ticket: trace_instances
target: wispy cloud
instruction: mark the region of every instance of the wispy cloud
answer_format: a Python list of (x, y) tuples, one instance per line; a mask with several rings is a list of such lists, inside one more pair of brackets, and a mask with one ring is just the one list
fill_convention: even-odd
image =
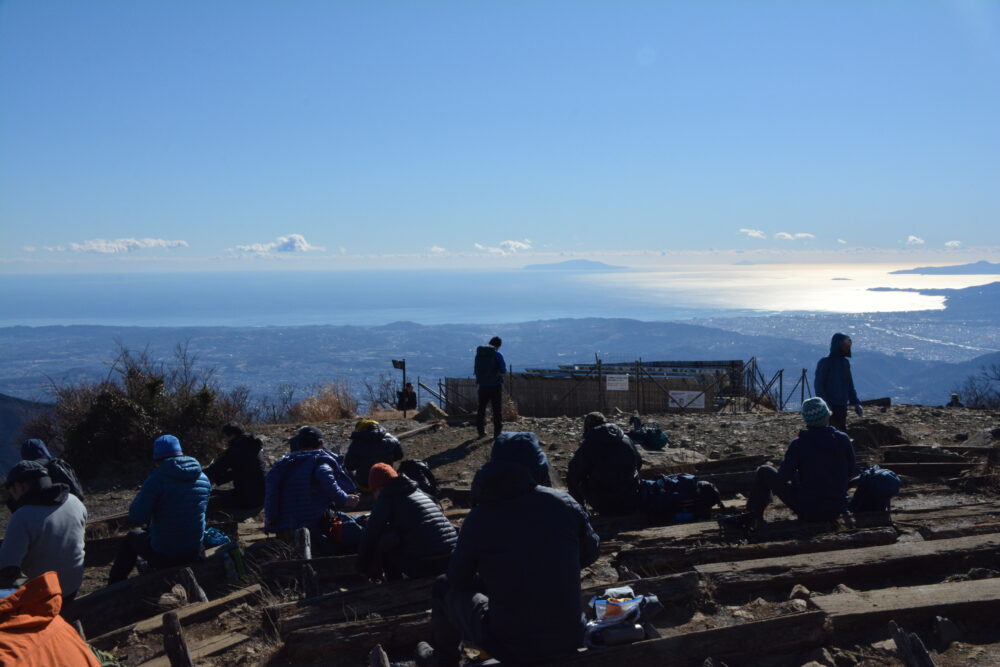
[(845, 245), (847, 244), (847, 241), (843, 239), (839, 239), (838, 237), (837, 242), (838, 244)]
[(239, 245), (235, 246), (235, 250), (244, 253), (257, 256), (267, 256), (273, 253), (292, 253), (318, 251), (324, 250), (324, 248), (312, 245), (300, 234), (288, 234), (290, 235), (278, 237), (276, 240), (268, 243), (258, 243), (246, 245)]
[(797, 233), (779, 232), (774, 235), (774, 238), (784, 240), (791, 240), (808, 239), (815, 238), (815, 235), (810, 233)]
[(766, 239), (767, 237), (764, 231), (755, 229), (741, 228), (738, 233), (744, 234), (751, 238)]
[(948, 241), (944, 243), (944, 247), (956, 249), (962, 247), (962, 242), (957, 240), (951, 240), (953, 241)]
[(446, 253), (446, 249), (440, 246), (434, 245), (429, 248), (429, 252), (436, 254)]
[(169, 248), (189, 247), (189, 242), (182, 240), (172, 240), (149, 238), (140, 239), (132, 238), (121, 238), (116, 240), (96, 239), (87, 240), (80, 243), (71, 242), (65, 246), (46, 246), (45, 250), (52, 252), (75, 252), (105, 254), (115, 254), (130, 253), (137, 250), (153, 248)]
[(532, 245), (530, 239), (524, 239), (523, 241), (507, 240), (500, 242), (496, 248), (479, 243), (472, 244), (476, 250), (496, 255), (507, 255), (527, 251), (532, 249)]
[(916, 245), (925, 245), (925, 239), (912, 235), (907, 236), (906, 244), (912, 246)]

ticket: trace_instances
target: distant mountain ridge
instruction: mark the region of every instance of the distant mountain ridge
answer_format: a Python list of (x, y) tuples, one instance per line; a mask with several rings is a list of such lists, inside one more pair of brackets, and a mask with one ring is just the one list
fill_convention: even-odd
[(608, 272), (629, 271), (627, 267), (612, 265), (597, 261), (581, 259), (574, 259), (556, 263), (539, 264), (525, 265), (522, 270), (567, 271), (590, 272)]
[(978, 262), (960, 265), (956, 265), (936, 267), (921, 267), (910, 269), (892, 271), (891, 274), (947, 275), (1000, 275), (1000, 263), (992, 263), (984, 260)]

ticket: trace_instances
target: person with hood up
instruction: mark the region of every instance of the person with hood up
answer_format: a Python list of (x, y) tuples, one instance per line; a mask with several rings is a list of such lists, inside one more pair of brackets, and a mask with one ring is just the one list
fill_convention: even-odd
[(68, 488), (70, 493), (82, 501), (84, 500), (84, 492), (73, 467), (65, 460), (52, 455), (42, 440), (33, 438), (25, 441), (21, 448), (21, 460), (36, 460), (45, 466), (53, 483), (58, 484), (65, 484)]
[(264, 505), (266, 463), (263, 452), (263, 444), (260, 439), (246, 433), (241, 425), (232, 421), (222, 428), (222, 434), (227, 440), (227, 448), (204, 472), (214, 486), (233, 482), (233, 490), (214, 490), (210, 498), (210, 509), (258, 510)]
[(344, 461), (344, 465), (352, 474), (356, 486), (367, 491), (368, 476), (372, 466), (378, 463), (383, 463), (391, 465), (404, 457), (403, 449), (399, 441), (375, 420), (364, 419), (357, 422), (354, 430), (350, 436), (350, 443)]
[(310, 530), (314, 549), (323, 550), (326, 543), (324, 536), (327, 513), (331, 507), (346, 508), (355, 507), (361, 499), (353, 482), (343, 466), (341, 457), (325, 448), (321, 430), (312, 426), (302, 426), (289, 441), (291, 452), (277, 461), (267, 474), (265, 480), (265, 531), (289, 538), (296, 529), (304, 527)]
[(61, 592), (60, 582), (55, 572), (48, 571), (26, 582), (20, 587), (6, 595), (0, 591), (0, 665), (16, 665), (20, 667), (101, 667), (101, 663), (77, 631), (60, 615), (64, 602)]
[(6, 484), (13, 512), (8, 521), (0, 552), (0, 571), (13, 572), (19, 569), (28, 578), (37, 577), (50, 570), (57, 573), (61, 590), (67, 591), (65, 598), (71, 601), (83, 582), (86, 521), (88, 517), (86, 508), (69, 490), (65, 484), (52, 482), (47, 470), (38, 460), (20, 461), (8, 474)]
[(504, 664), (546, 664), (574, 655), (584, 638), (585, 618), (582, 612), (580, 570), (595, 561), (599, 554), (599, 540), (590, 525), (585, 511), (566, 492), (537, 485), (528, 467), (509, 461), (490, 461), (481, 468), (473, 482), (479, 493), (478, 503), (464, 521), (447, 572), (435, 581), (432, 596), (432, 645), (421, 641), (417, 649), (417, 665), (458, 666), (460, 640), (472, 641)]
[(764, 512), (774, 494), (801, 519), (807, 521), (828, 521), (836, 518), (847, 509), (848, 500), (847, 495), (848, 484), (856, 471), (855, 452), (848, 436), (830, 425), (831, 410), (821, 398), (813, 397), (803, 403), (801, 412), (807, 428), (799, 433), (798, 437), (791, 442), (778, 469), (768, 464), (757, 468), (755, 483), (747, 502), (747, 511), (759, 522), (763, 521)]
[(357, 562), (358, 571), (374, 579), (397, 580), (404, 575), (410, 579), (441, 575), (447, 569), (448, 561), (457, 540), (457, 532), (436, 503), (417, 487), (416, 483), (404, 475), (397, 474), (391, 466), (384, 463), (377, 463), (370, 469), (368, 486), (376, 496), (375, 505), (364, 527)]
[(532, 471), (532, 475), (536, 485), (552, 487), (551, 474), (548, 458), (542, 450), (537, 435), (532, 432), (504, 432), (495, 438), (491, 452), (490, 461), (509, 461), (523, 465)]
[(585, 416), (583, 442), (569, 463), (567, 477), (568, 492), (582, 505), (588, 504), (600, 514), (620, 514), (632, 512), (638, 508), (640, 482), (638, 472), (644, 461), (635, 446), (618, 425), (608, 422), (600, 412), (591, 412)]
[(820, 359), (815, 370), (814, 389), (817, 396), (825, 401), (832, 413), (830, 424), (841, 431), (846, 431), (847, 409), (848, 405), (853, 405), (857, 417), (863, 417), (864, 412), (854, 386), (850, 362), (852, 342), (850, 337), (842, 333), (836, 333), (832, 336), (829, 355)]
[(211, 485), (197, 460), (183, 454), (179, 440), (174, 435), (162, 435), (153, 442), (153, 459), (158, 465), (144, 482), (129, 508), (128, 519), (135, 527), (122, 540), (118, 554), (109, 574), (109, 585), (127, 579), (140, 555), (154, 568), (167, 568), (192, 562), (202, 556), (202, 541), (206, 524), (205, 516)]

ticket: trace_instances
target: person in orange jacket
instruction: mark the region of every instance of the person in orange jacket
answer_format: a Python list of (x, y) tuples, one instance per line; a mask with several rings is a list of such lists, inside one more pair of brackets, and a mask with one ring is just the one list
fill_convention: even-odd
[(0, 598), (0, 665), (17, 665), (21, 667), (49, 667), (53, 665), (64, 667), (100, 667), (100, 662), (75, 629), (60, 616), (63, 601), (57, 574), (51, 570), (29, 581), (9, 595)]

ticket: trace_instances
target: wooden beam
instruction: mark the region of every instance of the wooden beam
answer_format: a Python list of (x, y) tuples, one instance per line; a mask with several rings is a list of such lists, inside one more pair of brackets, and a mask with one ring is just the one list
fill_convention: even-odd
[(404, 440), (426, 432), (437, 430), (440, 426), (440, 422), (435, 422), (395, 435), (397, 440)]
[(170, 667), (193, 667), (193, 663), (180, 623), (175, 612), (169, 612), (163, 615), (164, 630), (163, 635), (164, 650)]
[(655, 476), (662, 474), (687, 473), (701, 475), (725, 472), (740, 472), (755, 471), (757, 467), (765, 463), (769, 458), (762, 455), (749, 455), (722, 459), (708, 460), (690, 463), (666, 464), (648, 464), (639, 472), (648, 471)]
[(410, 653), (418, 642), (429, 637), (431, 612), (420, 612), (383, 619), (368, 619), (332, 625), (325, 625), (297, 629), (285, 637), (284, 645), (275, 657), (276, 664), (297, 664), (318, 661), (329, 667), (354, 667), (364, 659), (373, 645), (379, 644), (390, 653)]
[(925, 476), (944, 477), (953, 477), (964, 471), (969, 470), (982, 464), (976, 461), (967, 462), (950, 462), (944, 463), (940, 462), (928, 463), (894, 463), (886, 465), (887, 468), (900, 475), (919, 477)]
[(264, 565), (261, 572), (261, 580), (269, 584), (287, 584), (293, 581), (300, 581), (302, 576), (302, 567), (309, 564), (314, 570), (320, 584), (325, 585), (348, 582), (361, 582), (367, 579), (356, 570), (357, 556), (353, 555), (347, 556), (334, 556), (309, 559), (293, 559), (272, 561)]
[[(235, 632), (229, 632), (189, 644), (189, 653), (193, 661), (199, 662), (205, 658), (221, 654), (237, 646), (250, 640), (250, 637), (244, 634)], [(166, 656), (159, 656), (148, 661), (141, 663), (138, 667), (174, 667)]]

